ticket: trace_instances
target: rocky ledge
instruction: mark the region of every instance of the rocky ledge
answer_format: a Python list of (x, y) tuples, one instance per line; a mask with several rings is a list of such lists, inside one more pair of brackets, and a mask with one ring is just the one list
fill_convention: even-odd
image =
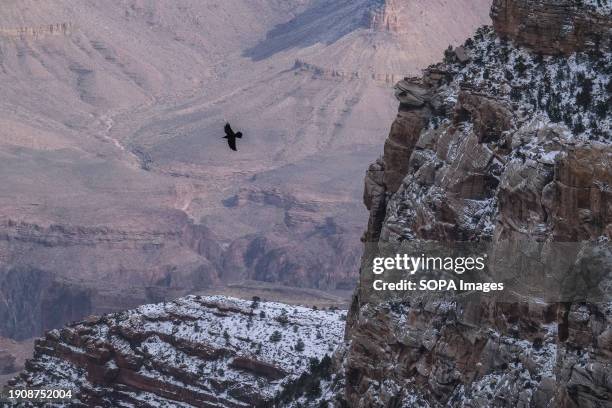
[(271, 406), (273, 400), (294, 387), (294, 382), (316, 370), (341, 341), (345, 312), (332, 310), (326, 311), (257, 301), (247, 301), (223, 297), (207, 297), (191, 296), (168, 303), (143, 306), (135, 310), (91, 318), (59, 330), (52, 330), (36, 342), (34, 358), (26, 363), (26, 370), (8, 384), (12, 387), (40, 387), (69, 388), (75, 390), (76, 396), (71, 406), (136, 407), (148, 406), (221, 407), (236, 408), (240, 407)]
[(0, 27), (0, 37), (8, 37), (33, 38), (37, 39), (44, 36), (51, 35), (69, 35), (73, 30), (73, 24), (68, 22), (69, 23), (60, 23), (36, 27), (18, 27), (14, 28), (4, 27)]

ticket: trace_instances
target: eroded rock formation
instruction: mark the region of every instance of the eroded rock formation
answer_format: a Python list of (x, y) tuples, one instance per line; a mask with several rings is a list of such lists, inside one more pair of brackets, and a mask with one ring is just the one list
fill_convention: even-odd
[[(553, 4), (537, 1), (497, 1), (493, 9), (496, 30), (484, 27), (461, 47), (447, 50), (444, 62), (428, 68), (421, 78), (407, 78), (396, 86), (400, 109), (387, 140), (383, 157), (368, 168), (363, 199), (371, 215), (363, 239), (367, 245), (384, 245), (399, 242), (481, 242), (496, 247), (505, 242), (525, 242), (529, 244), (589, 243), (609, 258), (612, 227), (611, 195), (612, 175), (609, 92), (611, 57), (609, 50), (592, 48), (591, 33), (604, 32), (609, 24), (606, 7), (590, 1)], [(416, 295), (402, 302), (373, 302), (360, 287), (347, 317), (345, 344), (336, 357), (337, 376), (323, 391), (341, 407), (360, 408), (490, 407), (577, 408), (609, 407), (612, 396), (612, 304), (606, 289), (612, 280), (604, 262), (593, 272), (605, 296), (596, 301), (552, 301), (545, 297), (481, 295), (469, 297)], [(189, 297), (170, 304), (92, 319), (49, 334), (37, 344), (37, 355), (13, 385), (38, 386), (63, 373), (57, 381), (79, 381), (79, 401), (100, 404), (184, 401), (193, 406), (252, 406), (283, 390), (283, 381), (304, 372), (305, 364), (295, 351), (300, 348), (318, 357), (326, 346), (331, 353), (337, 326), (330, 323), (318, 336), (316, 324), (327, 324), (329, 316), (302, 309), (284, 314), (281, 306), (260, 306), (265, 314), (250, 313), (249, 306)], [(288, 270), (299, 277), (301, 260), (278, 255), (265, 263), (257, 254), (274, 254), (276, 244), (257, 237), (236, 243), (229, 252), (252, 263), (254, 272), (275, 279)], [(286, 210), (286, 222), (294, 226), (310, 222), (310, 208), (296, 208), (288, 198), (271, 192), (246, 191), (225, 203), (240, 207), (245, 201), (272, 203)], [(538, 44), (535, 39), (537, 17), (546, 27)], [(339, 226), (327, 221), (316, 230), (323, 235)], [(294, 330), (311, 341), (298, 348)], [(559, 21), (574, 29), (558, 34)]]
[(315, 311), (307, 308), (255, 301), (251, 302), (221, 297), (192, 297), (164, 304), (143, 306), (133, 311), (90, 318), (59, 330), (52, 330), (36, 342), (34, 358), (27, 362), (25, 371), (8, 384), (13, 387), (52, 387), (74, 389), (75, 395), (69, 406), (171, 406), (236, 408), (240, 407), (271, 406), (271, 401), (292, 381), (311, 370), (314, 361), (320, 361), (340, 343), (343, 323), (341, 311)]
[(344, 227), (333, 219), (321, 216), (318, 205), (274, 190), (249, 189), (241, 191), (224, 202), (228, 206), (258, 205), (277, 208), (285, 213), (284, 219), (288, 229), (304, 237), (304, 241), (290, 242), (275, 235), (252, 233), (237, 238), (222, 247), (217, 236), (204, 226), (195, 224), (184, 214), (175, 211), (166, 221), (122, 229), (103, 226), (97, 227), (59, 224), (43, 225), (9, 220), (0, 223), (0, 298), (7, 300), (0, 303), (0, 335), (21, 340), (37, 336), (49, 329), (58, 328), (91, 314), (100, 314), (134, 308), (139, 305), (167, 300), (198, 291), (247, 280), (256, 280), (286, 286), (352, 290), (354, 286), (354, 272), (359, 260), (359, 243), (348, 243), (343, 235)]
[(0, 27), (0, 36), (9, 37), (32, 38), (39, 38), (48, 35), (69, 35), (74, 26), (70, 23), (58, 23), (37, 27), (20, 27), (14, 28), (4, 27)]
[(59, 327), (93, 313), (98, 314), (135, 307), (140, 304), (159, 301), (185, 293), (189, 290), (211, 286), (220, 281), (219, 268), (222, 250), (206, 228), (192, 224), (184, 214), (175, 213), (169, 222), (123, 230), (106, 227), (86, 227), (60, 224), (42, 225), (8, 220), (0, 224), (0, 294), (6, 301), (0, 305), (0, 335), (17, 339), (24, 339), (39, 335), (45, 330)]
[(385, 0), (380, 2), (381, 4), (376, 7), (369, 15), (369, 27), (376, 30), (394, 32), (398, 32), (401, 28), (399, 20), (399, 1), (395, 0)]
[[(383, 246), (402, 242), (483, 243), (497, 249), (507, 242), (525, 242), (552, 247), (558, 243), (588, 243), (604, 254), (604, 261), (593, 270), (598, 288), (611, 281), (610, 268), (612, 157), (609, 93), (611, 55), (608, 48), (595, 48), (609, 40), (611, 16), (600, 3), (520, 1), (496, 1), (492, 10), (495, 30), (482, 29), (462, 47), (447, 51), (444, 62), (426, 69), (422, 78), (407, 78), (396, 86), (400, 109), (385, 145), (384, 156), (368, 168), (365, 181), (364, 203), (371, 213), (364, 239), (366, 245)], [(510, 294), (470, 296), (414, 294), (400, 302), (384, 302), (371, 296), (366, 287), (359, 288), (348, 316), (345, 348), (339, 370), (346, 384), (338, 405), (352, 407), (609, 407), (612, 401), (610, 335), (612, 324), (612, 304), (609, 291), (594, 301), (551, 300)], [(540, 270), (532, 269), (530, 278), (537, 280)], [(562, 53), (567, 57), (544, 56)]]
[(565, 0), (552, 2), (544, 1), (518, 0), (494, 0), (491, 13), (494, 27), (501, 37), (509, 39), (519, 45), (526, 46), (536, 52), (547, 54), (568, 54), (579, 51), (609, 50), (612, 45), (612, 24), (610, 20), (612, 9), (608, 1), (587, 1)]

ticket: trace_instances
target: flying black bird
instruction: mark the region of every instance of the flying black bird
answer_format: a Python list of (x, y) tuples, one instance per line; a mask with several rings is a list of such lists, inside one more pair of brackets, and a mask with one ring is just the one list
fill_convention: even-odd
[(236, 151), (237, 151), (236, 142), (236, 138), (242, 138), (242, 133), (240, 132), (234, 133), (229, 123), (226, 123), (225, 128), (225, 130), (226, 136), (222, 137), (226, 139), (231, 150)]

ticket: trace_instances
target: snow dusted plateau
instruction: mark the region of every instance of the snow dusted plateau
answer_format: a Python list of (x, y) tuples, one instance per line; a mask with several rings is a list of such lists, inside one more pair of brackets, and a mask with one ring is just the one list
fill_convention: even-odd
[[(88, 319), (59, 330), (53, 330), (35, 344), (35, 359), (28, 363), (28, 372), (18, 378), (12, 387), (72, 389), (77, 396), (70, 406), (139, 407), (253, 407), (259, 403), (265, 408), (287, 386), (331, 356), (342, 341), (346, 311), (332, 310), (315, 310), (305, 307), (216, 296), (205, 297), (191, 296), (167, 303), (142, 306), (134, 310)], [(325, 392), (325, 382), (317, 396)]]

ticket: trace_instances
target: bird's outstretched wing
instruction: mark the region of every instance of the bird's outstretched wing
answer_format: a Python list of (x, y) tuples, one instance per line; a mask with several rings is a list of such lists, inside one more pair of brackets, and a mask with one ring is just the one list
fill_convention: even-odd
[(231, 150), (236, 151), (237, 151), (236, 140), (234, 137), (230, 137), (227, 139), (228, 143), (228, 144)]
[(228, 137), (232, 137), (234, 136), (234, 132), (231, 127), (229, 123), (226, 123), (225, 128), (225, 132)]

